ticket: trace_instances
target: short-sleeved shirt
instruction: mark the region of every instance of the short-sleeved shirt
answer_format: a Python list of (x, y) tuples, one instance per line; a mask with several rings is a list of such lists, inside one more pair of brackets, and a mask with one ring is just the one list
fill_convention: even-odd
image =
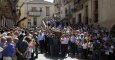
[(23, 40), (24, 41), (20, 41), (16, 44), (16, 48), (18, 48), (18, 50), (22, 53), (24, 53), (28, 47), (28, 45), (27, 41)]
[(70, 39), (71, 42), (74, 43), (76, 42), (76, 37), (75, 36), (71, 36)]
[(15, 50), (15, 48), (13, 44), (11, 43), (6, 43), (6, 46), (3, 52), (3, 56), (7, 56), (12, 57)]

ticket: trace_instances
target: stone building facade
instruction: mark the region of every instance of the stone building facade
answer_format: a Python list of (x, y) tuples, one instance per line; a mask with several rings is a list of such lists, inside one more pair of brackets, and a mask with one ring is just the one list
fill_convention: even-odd
[[(82, 23), (86, 24), (91, 25), (91, 24), (98, 25), (98, 24), (104, 27), (106, 27), (110, 29), (114, 24), (115, 26), (115, 14), (114, 10), (115, 12), (115, 6), (114, 8), (115, 1), (113, 0), (61, 0), (61, 4), (62, 3), (60, 8), (63, 8), (61, 9), (60, 9), (62, 13), (60, 13), (60, 16), (65, 18), (66, 21), (69, 21), (70, 24), (74, 24), (82, 22)], [(54, 3), (56, 3), (55, 1)]]
[(32, 1), (24, 2), (23, 6), (21, 8), (21, 13), (20, 20), (24, 20), (20, 22), (19, 25), (24, 28), (33, 27), (38, 27), (42, 25), (42, 20), (47, 17), (53, 17), (54, 13), (54, 4), (53, 3), (42, 0), (34, 0)]

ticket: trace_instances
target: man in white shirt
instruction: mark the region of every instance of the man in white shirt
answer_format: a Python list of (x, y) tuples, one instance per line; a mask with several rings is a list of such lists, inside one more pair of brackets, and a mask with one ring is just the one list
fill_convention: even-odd
[(40, 45), (40, 50), (42, 54), (45, 47), (44, 44), (45, 46), (45, 36), (41, 31), (38, 36), (38, 39), (37, 40)]

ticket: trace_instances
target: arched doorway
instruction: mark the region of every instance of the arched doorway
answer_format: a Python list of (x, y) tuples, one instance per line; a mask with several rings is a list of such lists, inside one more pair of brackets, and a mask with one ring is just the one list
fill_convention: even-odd
[(115, 36), (115, 25), (113, 25), (110, 31), (111, 34), (114, 38)]

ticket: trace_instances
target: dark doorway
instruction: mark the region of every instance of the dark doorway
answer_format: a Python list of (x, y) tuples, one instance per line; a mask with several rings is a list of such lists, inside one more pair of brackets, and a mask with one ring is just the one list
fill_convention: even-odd
[(81, 18), (82, 20), (81, 14), (81, 12), (78, 16), (78, 23), (81, 23)]
[(37, 18), (35, 16), (33, 19), (33, 25), (36, 26), (37, 24)]
[(86, 8), (86, 15), (85, 20), (85, 24), (88, 24), (88, 6), (84, 7)]
[(94, 17), (95, 15), (94, 20), (95, 18), (94, 22), (97, 23), (98, 23), (98, 0), (97, 0), (95, 1), (94, 2), (94, 10), (95, 8), (94, 13)]

